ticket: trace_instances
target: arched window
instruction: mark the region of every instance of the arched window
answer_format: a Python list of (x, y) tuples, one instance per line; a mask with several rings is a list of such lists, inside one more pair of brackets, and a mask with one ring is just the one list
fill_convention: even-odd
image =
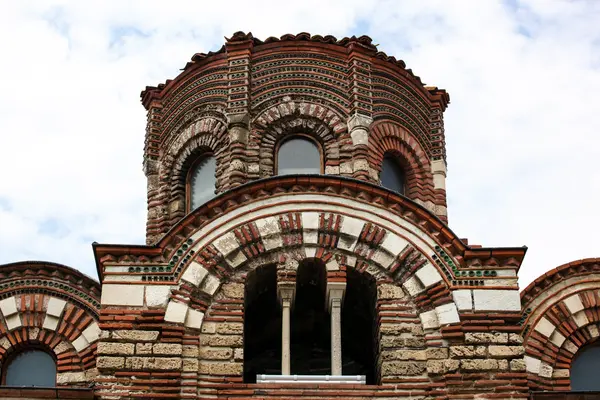
[(381, 174), (380, 175), (381, 185), (386, 188), (401, 194), (405, 194), (405, 174), (403, 169), (398, 162), (394, 156), (390, 155), (385, 155), (382, 164)]
[(586, 346), (577, 353), (571, 365), (570, 375), (571, 383), (571, 390), (576, 391), (600, 391), (600, 381), (598, 378), (598, 372), (600, 369), (600, 346), (596, 345)]
[(55, 361), (52, 356), (45, 352), (40, 350), (26, 350), (17, 354), (9, 363), (5, 368), (4, 385), (9, 386), (44, 387), (52, 387), (56, 386), (56, 378), (57, 370)]
[(277, 175), (307, 174), (318, 174), (322, 173), (322, 165), (321, 152), (319, 146), (312, 140), (306, 136), (296, 135), (281, 143), (277, 152)]
[(214, 156), (210, 155), (204, 155), (191, 165), (188, 176), (188, 211), (191, 211), (197, 208), (215, 196), (216, 176), (215, 178), (216, 168), (216, 160)]

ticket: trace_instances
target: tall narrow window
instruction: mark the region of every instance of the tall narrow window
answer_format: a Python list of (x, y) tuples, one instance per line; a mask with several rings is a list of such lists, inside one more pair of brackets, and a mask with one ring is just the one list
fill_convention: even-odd
[(284, 141), (278, 149), (277, 160), (277, 175), (304, 174), (320, 174), (322, 170), (321, 154), (318, 145), (313, 141), (303, 136), (293, 136), (291, 139)]
[(395, 158), (391, 155), (385, 155), (382, 163), (381, 176), (380, 174), (381, 185), (391, 190), (401, 194), (405, 194), (405, 174), (403, 169)]
[(598, 372), (600, 369), (600, 346), (596, 345), (589, 346), (586, 346), (577, 353), (574, 360), (571, 365), (570, 375), (571, 383), (571, 390), (576, 391), (600, 391), (600, 381), (598, 378)]
[(188, 198), (189, 204), (188, 211), (192, 211), (208, 201), (215, 195), (215, 191), (216, 179), (215, 175), (216, 171), (216, 159), (212, 156), (204, 156), (196, 161), (191, 168), (188, 177)]
[(47, 353), (40, 350), (27, 350), (18, 354), (6, 367), (4, 383), (7, 386), (45, 387), (52, 387), (56, 386), (56, 378), (57, 370), (55, 360)]

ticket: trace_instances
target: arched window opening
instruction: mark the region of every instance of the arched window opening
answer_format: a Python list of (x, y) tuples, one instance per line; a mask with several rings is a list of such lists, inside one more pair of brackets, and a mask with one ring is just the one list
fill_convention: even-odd
[(298, 269), (296, 281), (296, 296), (291, 319), (291, 344), (290, 348), (291, 358), (291, 373), (301, 375), (326, 375), (331, 374), (331, 328), (330, 316), (326, 306), (326, 272), (324, 264), (318, 260), (308, 259), (301, 262)]
[(245, 290), (244, 337), (244, 381), (248, 383), (255, 383), (257, 374), (281, 374), (281, 312), (277, 296), (276, 265), (268, 265), (257, 269), (248, 274)]
[(377, 384), (375, 368), (377, 357), (377, 342), (375, 336), (375, 330), (376, 284), (373, 278), (369, 275), (359, 272), (351, 268), (347, 268), (347, 286), (342, 311), (342, 371), (344, 375), (366, 375), (366, 384)]
[(216, 176), (216, 160), (214, 156), (210, 155), (204, 155), (191, 165), (188, 176), (188, 212), (193, 210), (202, 205), (215, 196)]
[(277, 175), (310, 174), (318, 174), (322, 173), (322, 160), (320, 148), (317, 143), (306, 136), (300, 135), (296, 135), (282, 142), (277, 151)]
[(598, 378), (598, 372), (600, 369), (600, 345), (591, 345), (585, 347), (578, 351), (571, 365), (570, 375), (571, 385), (571, 390), (576, 391), (600, 391), (600, 381)]
[(5, 368), (4, 385), (8, 386), (29, 387), (52, 387), (56, 386), (56, 380), (57, 370), (56, 363), (52, 356), (44, 351), (33, 349), (28, 349), (17, 354), (9, 362)]
[(401, 194), (405, 195), (405, 172), (395, 157), (390, 154), (386, 154), (383, 159), (380, 177), (381, 185), (386, 188)]

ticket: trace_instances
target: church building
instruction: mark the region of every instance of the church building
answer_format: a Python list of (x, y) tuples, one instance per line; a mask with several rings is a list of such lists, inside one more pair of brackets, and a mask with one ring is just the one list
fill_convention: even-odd
[(140, 93), (148, 117), (142, 163), (147, 180), (146, 244), (93, 243), (98, 280), (54, 262), (24, 261), (0, 265), (0, 399), (352, 399), (458, 400), (463, 399), (600, 399), (600, 347), (593, 344), (600, 335), (600, 258), (579, 260), (550, 270), (520, 292), (516, 279), (528, 248), (512, 245), (494, 248), (471, 245), (451, 229), (446, 193), (447, 159), (443, 116), (451, 98), (445, 90), (426, 85), (401, 61), (380, 51), (367, 36), (340, 39), (303, 33), (262, 40), (238, 31), (216, 52), (195, 54), (177, 77)]

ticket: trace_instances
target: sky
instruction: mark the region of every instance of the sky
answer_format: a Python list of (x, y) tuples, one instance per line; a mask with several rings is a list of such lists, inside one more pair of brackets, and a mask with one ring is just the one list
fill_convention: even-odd
[(174, 78), (194, 53), (216, 51), (234, 31), (250, 31), (258, 38), (303, 32), (333, 36), (369, 35), (381, 50), (402, 60), (427, 84), (447, 89), (452, 101), (445, 115), (448, 167), (447, 190), (450, 228), (460, 237), (484, 246), (529, 246), (518, 280), (522, 288), (541, 274), (566, 262), (600, 255), (600, 173), (600, 1), (520, 0), (381, 0), (227, 1), (162, 1), (0, 0), (0, 82), (4, 92), (0, 99), (0, 263), (28, 260), (44, 260), (66, 264), (96, 278), (92, 243), (145, 243), (146, 182), (142, 167), (146, 115), (138, 95), (143, 88)]

